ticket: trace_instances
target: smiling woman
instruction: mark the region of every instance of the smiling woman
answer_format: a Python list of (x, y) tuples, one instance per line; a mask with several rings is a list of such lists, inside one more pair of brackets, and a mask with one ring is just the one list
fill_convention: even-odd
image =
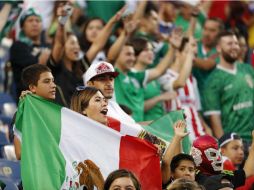
[(106, 115), (108, 110), (107, 107), (108, 103), (104, 96), (102, 95), (101, 91), (95, 88), (91, 87), (78, 87), (74, 93), (71, 99), (71, 104), (70, 108), (74, 111), (75, 111), (92, 119), (102, 124), (107, 125), (108, 121), (108, 119)]

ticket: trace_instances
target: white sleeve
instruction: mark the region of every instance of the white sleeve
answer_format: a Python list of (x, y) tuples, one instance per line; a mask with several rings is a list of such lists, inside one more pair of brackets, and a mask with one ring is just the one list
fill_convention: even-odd
[(178, 78), (179, 74), (175, 72), (171, 71), (173, 70), (168, 69), (166, 73), (161, 76), (158, 80), (162, 88), (162, 90), (167, 91), (173, 91), (174, 89), (173, 90), (173, 85), (176, 79)]
[(16, 129), (15, 125), (15, 123), (13, 127), (14, 135), (20, 140), (18, 141), (22, 142), (22, 136), (21, 132)]
[(200, 100), (200, 96), (198, 88), (196, 79), (193, 77), (193, 85), (195, 97), (196, 102), (195, 100), (195, 106), (197, 110), (197, 111), (201, 111), (202, 109), (201, 101)]

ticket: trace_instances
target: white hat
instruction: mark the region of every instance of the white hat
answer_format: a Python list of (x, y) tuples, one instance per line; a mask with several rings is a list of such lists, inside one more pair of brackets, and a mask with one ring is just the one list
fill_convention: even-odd
[(98, 76), (104, 74), (109, 74), (113, 76), (114, 77), (118, 76), (119, 73), (115, 71), (114, 67), (110, 63), (103, 61), (101, 61), (97, 63), (91, 65), (86, 72), (84, 77), (85, 79), (85, 85), (86, 85), (88, 81), (89, 81), (96, 76)]
[(192, 6), (197, 6), (200, 2), (200, 0), (181, 0), (179, 1), (187, 4), (188, 4)]

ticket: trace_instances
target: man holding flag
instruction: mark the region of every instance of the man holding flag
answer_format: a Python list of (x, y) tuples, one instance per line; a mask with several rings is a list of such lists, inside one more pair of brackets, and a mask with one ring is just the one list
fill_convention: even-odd
[[(97, 122), (87, 119), (83, 116), (60, 107), (39, 97), (28, 97), (20, 103), (16, 119), (16, 134), (22, 134), (22, 157), (21, 161), (22, 171), (22, 180), (25, 188), (30, 189), (38, 189), (47, 187), (47, 189), (67, 189), (72, 188), (77, 189), (85, 185), (87, 185), (83, 176), (94, 176), (90, 173), (90, 169), (85, 167), (91, 165), (101, 169), (101, 172), (104, 178), (113, 170), (120, 168), (125, 168), (134, 172), (139, 178), (142, 184), (145, 189), (161, 189), (161, 177), (159, 159), (156, 148), (148, 142), (138, 138), (124, 135), (120, 133), (107, 129)], [(49, 100), (55, 98), (55, 86), (52, 75), (45, 65), (33, 65), (24, 70), (23, 75), (23, 83), (27, 80), (26, 85), (33, 93)], [(46, 179), (47, 185), (41, 180), (41, 179)], [(152, 171), (156, 177), (149, 175)], [(44, 72), (35, 72), (42, 69)], [(34, 81), (32, 76), (37, 77)], [(44, 75), (48, 76), (45, 79)]]

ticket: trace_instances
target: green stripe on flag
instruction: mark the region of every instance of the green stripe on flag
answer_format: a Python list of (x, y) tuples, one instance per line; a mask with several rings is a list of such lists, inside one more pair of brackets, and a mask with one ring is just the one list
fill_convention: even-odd
[[(178, 111), (173, 111), (166, 114), (162, 117), (157, 120), (156, 120), (149, 125), (150, 126), (145, 126), (144, 129), (154, 135), (159, 137), (167, 142), (171, 141), (171, 140), (173, 137), (174, 133), (173, 126), (176, 121), (180, 120), (184, 120), (184, 117), (183, 110), (176, 110)], [(184, 138), (182, 142), (183, 150), (184, 152), (189, 154), (191, 144), (188, 136)]]
[[(65, 177), (65, 160), (59, 148), (59, 145), (61, 133), (61, 107), (40, 97), (32, 95), (27, 95), (19, 104), (15, 125), (17, 129), (22, 133), (22, 144), (21, 167), (21, 172), (23, 187), (30, 190), (60, 189)], [(31, 160), (31, 154), (33, 155)]]

